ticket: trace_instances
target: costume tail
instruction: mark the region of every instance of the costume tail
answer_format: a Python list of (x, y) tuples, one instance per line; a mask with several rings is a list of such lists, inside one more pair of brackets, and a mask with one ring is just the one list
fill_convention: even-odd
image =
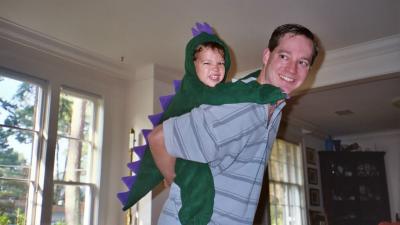
[[(133, 149), (134, 153), (138, 156), (139, 160), (132, 162), (127, 164), (128, 168), (135, 174), (131, 176), (126, 176), (121, 178), (123, 182), (129, 189), (127, 192), (121, 192), (117, 194), (118, 199), (120, 200), (123, 206), (123, 210), (127, 210), (139, 201), (143, 197), (148, 193), (163, 180), (163, 176), (158, 169), (155, 163), (149, 148), (148, 143), (147, 137), (151, 130), (142, 130), (143, 135), (146, 141), (146, 145), (134, 147)], [(174, 95), (168, 95), (166, 96), (162, 96), (159, 98), (162, 109), (165, 111), (169, 105)], [(153, 126), (157, 126), (161, 121), (163, 113), (148, 116), (149, 119), (153, 125)], [(180, 85), (180, 81), (174, 79), (174, 84), (175, 92), (179, 91)]]

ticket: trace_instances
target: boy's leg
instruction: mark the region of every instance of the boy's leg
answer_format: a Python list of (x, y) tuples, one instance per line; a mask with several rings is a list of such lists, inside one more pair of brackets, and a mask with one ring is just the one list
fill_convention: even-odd
[(179, 218), (182, 224), (189, 225), (205, 225), (210, 222), (213, 211), (215, 189), (212, 174), (208, 164), (179, 159), (177, 159), (175, 168), (176, 176), (174, 182), (180, 187), (181, 193), (182, 206), (179, 212)]

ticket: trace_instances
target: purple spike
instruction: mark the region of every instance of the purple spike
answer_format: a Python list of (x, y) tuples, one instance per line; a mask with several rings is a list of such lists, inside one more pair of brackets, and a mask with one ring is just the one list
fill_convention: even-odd
[(136, 176), (126, 176), (121, 178), (122, 180), (129, 189), (130, 191), (132, 187), (136, 180)]
[(214, 33), (212, 28), (209, 24), (205, 23), (202, 24), (198, 22), (196, 22), (196, 26), (192, 28), (192, 32), (193, 36), (194, 37), (198, 35), (203, 32), (207, 33), (211, 35), (215, 34)]
[(127, 164), (128, 168), (133, 172), (136, 174), (137, 174), (139, 168), (141, 163), (140, 159), (139, 161), (131, 162)]
[(148, 117), (149, 119), (152, 123), (154, 127), (158, 125), (161, 119), (163, 113), (160, 113), (158, 114), (149, 115)]
[(117, 193), (117, 196), (119, 200), (120, 200), (123, 205), (126, 205), (127, 202), (129, 197), (129, 191), (127, 192), (123, 192)]
[(165, 96), (160, 96), (159, 98), (163, 111), (165, 111), (169, 105), (171, 101), (174, 96), (175, 95), (167, 95)]
[(138, 155), (139, 159), (142, 159), (147, 146), (148, 145), (142, 145), (144, 146), (140, 146), (134, 147), (134, 152)]
[(173, 80), (174, 87), (175, 93), (177, 93), (181, 86), (181, 80)]
[(146, 141), (147, 144), (148, 142), (148, 137), (149, 133), (153, 130), (149, 129), (142, 129), (142, 132), (144, 137)]
[(193, 37), (194, 37), (200, 34), (200, 31), (196, 30), (193, 26), (193, 28), (191, 28), (192, 33)]

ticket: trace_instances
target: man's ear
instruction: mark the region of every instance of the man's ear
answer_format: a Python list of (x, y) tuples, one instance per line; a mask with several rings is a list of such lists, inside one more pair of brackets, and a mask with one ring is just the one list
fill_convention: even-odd
[(264, 48), (263, 55), (262, 61), (263, 59), (263, 65), (266, 65), (270, 56), (270, 52), (271, 53), (269, 49), (267, 47), (265, 50)]

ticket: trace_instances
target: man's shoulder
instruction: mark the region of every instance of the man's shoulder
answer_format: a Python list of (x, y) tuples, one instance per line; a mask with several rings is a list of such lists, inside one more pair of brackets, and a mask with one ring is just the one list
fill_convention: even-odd
[(215, 119), (217, 121), (226, 119), (227, 118), (231, 118), (242, 119), (251, 118), (255, 116), (262, 118), (266, 115), (266, 109), (265, 105), (254, 103), (236, 103), (234, 104), (212, 105), (201, 105), (199, 110), (207, 115), (206, 117)]
[(249, 74), (241, 78), (237, 79), (233, 78), (232, 81), (232, 83), (238, 82), (239, 81), (247, 84), (248, 83), (255, 81), (257, 81), (257, 79), (260, 73), (260, 70), (255, 70), (257, 71), (252, 72)]
[(248, 80), (256, 80), (258, 77), (261, 71), (262, 70), (257, 70), (253, 72), (240, 79), (241, 81)]

